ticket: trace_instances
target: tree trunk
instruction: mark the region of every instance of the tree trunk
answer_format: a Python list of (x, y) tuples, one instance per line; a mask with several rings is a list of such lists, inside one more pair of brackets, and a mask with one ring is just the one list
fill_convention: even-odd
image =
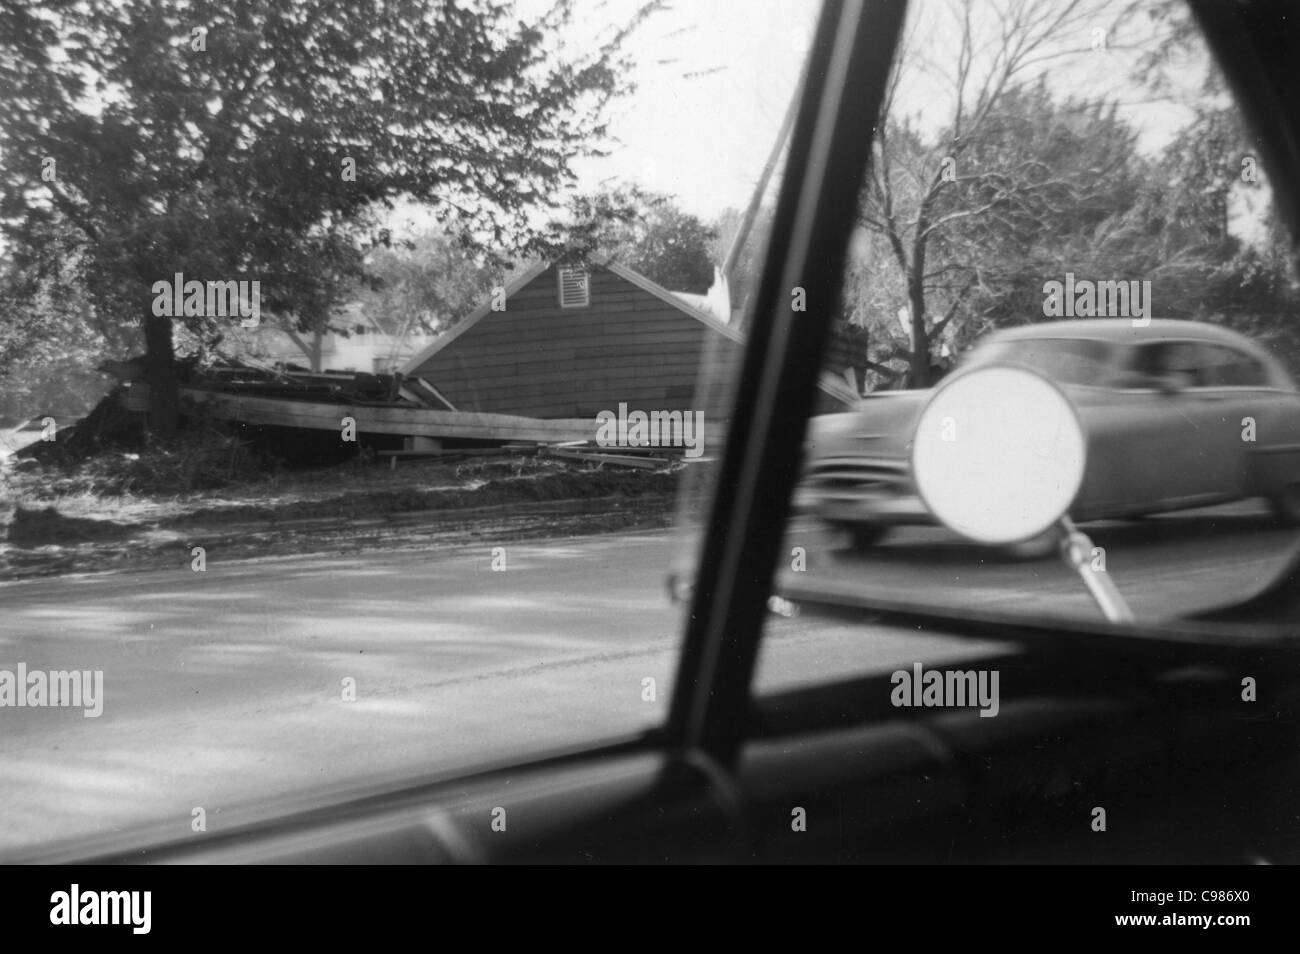
[(930, 386), (930, 352), (926, 324), (924, 288), (919, 280), (909, 282), (909, 303), (911, 323), (911, 337), (910, 348), (911, 354), (908, 387), (913, 388), (926, 388)]
[(146, 348), (145, 380), (149, 386), (149, 402), (148, 425), (150, 432), (157, 437), (169, 438), (176, 433), (178, 420), (178, 394), (174, 363), (174, 352), (171, 318), (146, 314), (144, 321), (144, 333)]

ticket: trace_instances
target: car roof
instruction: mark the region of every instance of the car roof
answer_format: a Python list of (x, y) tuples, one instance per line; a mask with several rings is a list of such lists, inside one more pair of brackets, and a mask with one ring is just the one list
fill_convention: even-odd
[(1229, 328), (1205, 322), (1165, 319), (1153, 319), (1145, 326), (1135, 326), (1131, 318), (1102, 318), (1043, 322), (992, 331), (985, 341), (1000, 341), (1033, 338), (1071, 338), (1136, 344), (1162, 340), (1191, 339), (1220, 343), (1248, 349), (1255, 353), (1259, 350), (1249, 338)]

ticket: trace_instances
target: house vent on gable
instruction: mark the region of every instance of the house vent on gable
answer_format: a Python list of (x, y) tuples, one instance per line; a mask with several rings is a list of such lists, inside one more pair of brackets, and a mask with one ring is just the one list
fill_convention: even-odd
[(590, 303), (590, 295), (589, 276), (587, 270), (582, 268), (558, 268), (558, 274), (559, 296), (560, 306), (566, 308), (587, 307)]

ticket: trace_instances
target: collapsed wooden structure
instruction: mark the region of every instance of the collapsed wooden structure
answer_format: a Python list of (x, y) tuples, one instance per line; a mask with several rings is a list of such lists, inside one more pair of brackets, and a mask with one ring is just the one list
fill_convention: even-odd
[[(340, 432), (349, 418), (359, 439), (374, 434), (403, 438), (408, 451), (433, 451), (447, 442), (527, 442), (552, 445), (598, 445), (607, 457), (627, 450), (600, 440), (599, 415), (630, 407), (643, 413), (703, 415), (705, 437), (714, 447), (723, 434), (729, 409), (728, 388), (716, 386), (731, 379), (744, 342), (743, 333), (699, 304), (700, 297), (675, 294), (615, 262), (568, 267), (542, 262), (519, 276), (392, 375), (334, 371), (314, 372), (291, 366), (264, 367), (232, 360), (187, 375), (179, 389), (184, 413), (252, 425)], [(147, 407), (142, 362), (107, 362), (100, 367), (123, 378), (128, 388), (128, 407)], [(821, 383), (818, 411), (841, 410), (858, 399), (842, 381), (826, 374)], [(712, 390), (700, 389), (711, 375)]]
[(482, 440), (487, 441), (581, 441), (594, 439), (595, 427), (592, 419), (541, 419), (502, 414), (488, 414), (456, 411), (403, 403), (364, 403), (312, 400), (301, 397), (265, 397), (203, 387), (184, 387), (179, 390), (187, 413), (254, 425), (302, 428), (339, 432), (344, 418), (352, 418), (357, 434), (382, 434), (413, 438)]

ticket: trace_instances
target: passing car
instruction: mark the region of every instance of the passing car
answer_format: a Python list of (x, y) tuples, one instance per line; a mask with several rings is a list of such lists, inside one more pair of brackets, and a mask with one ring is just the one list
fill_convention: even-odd
[[(1203, 322), (1155, 320), (1141, 327), (1124, 318), (1044, 322), (995, 332), (982, 339), (953, 373), (960, 374), (996, 363), (1026, 366), (1061, 386), (1076, 408), (1087, 437), (1087, 470), (1069, 514), (1075, 521), (1135, 517), (1263, 497), (1285, 524), (1300, 524), (1300, 392), (1282, 365), (1267, 351), (1232, 329)], [(908, 463), (916, 421), (931, 391), (917, 390), (868, 394), (859, 410), (814, 418), (810, 428), (804, 475), (795, 506), (850, 534), (857, 547), (877, 543), (892, 525), (933, 523), (915, 487)]]

